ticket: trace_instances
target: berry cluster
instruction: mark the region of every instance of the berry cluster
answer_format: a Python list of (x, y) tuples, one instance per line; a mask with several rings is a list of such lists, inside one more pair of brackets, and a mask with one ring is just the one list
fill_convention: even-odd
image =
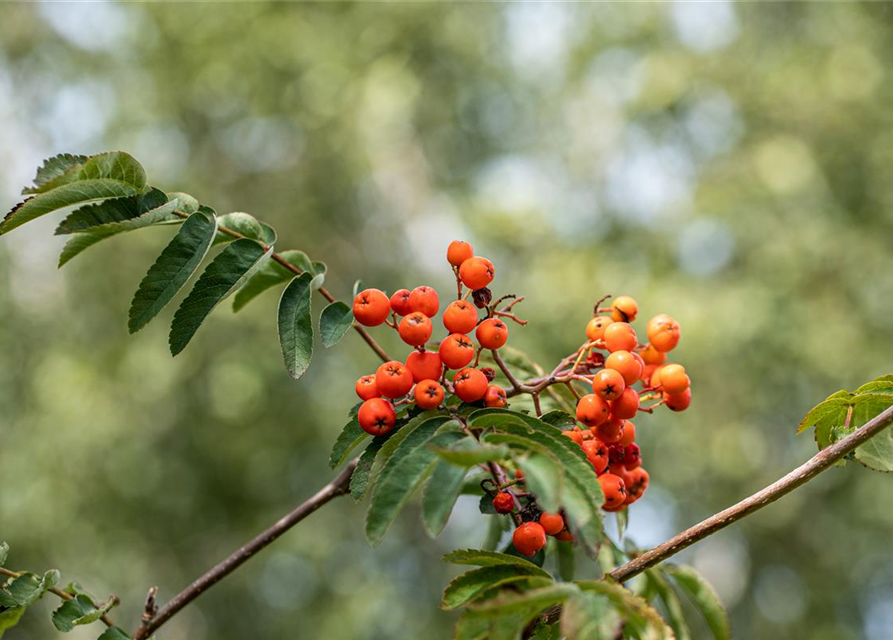
[[(468, 404), (481, 401), (488, 407), (506, 406), (506, 393), (500, 386), (490, 384), (496, 376), (492, 369), (477, 366), (481, 349), (497, 350), (507, 343), (509, 329), (496, 308), (501, 299), (491, 305), (492, 295), (488, 287), (495, 275), (494, 266), (488, 259), (474, 255), (471, 244), (455, 240), (448, 247), (447, 258), (456, 276), (458, 295), (443, 311), (442, 321), (447, 333), (436, 352), (425, 349), (434, 331), (433, 319), (441, 307), (437, 290), (428, 286), (397, 290), (390, 298), (379, 289), (367, 289), (358, 293), (354, 299), (353, 312), (357, 322), (366, 326), (388, 325), (397, 330), (401, 339), (414, 349), (403, 362), (394, 360), (382, 364), (374, 374), (362, 376), (356, 383), (356, 393), (363, 401), (358, 414), (359, 425), (368, 433), (378, 436), (390, 432), (396, 421), (395, 406), (415, 403), (420, 409), (431, 410), (441, 406), (449, 392)], [(446, 378), (449, 370), (456, 371), (451, 381)], [(480, 317), (479, 309), (486, 309), (486, 317)], [(470, 336), (473, 331), (478, 347)]]

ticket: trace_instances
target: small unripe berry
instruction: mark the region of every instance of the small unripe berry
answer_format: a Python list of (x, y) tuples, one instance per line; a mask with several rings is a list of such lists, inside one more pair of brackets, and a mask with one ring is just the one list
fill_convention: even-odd
[(411, 389), (413, 382), (413, 377), (409, 370), (403, 364), (398, 361), (389, 361), (379, 366), (376, 372), (375, 380), (377, 388), (380, 394), (388, 398), (394, 399), (405, 395)]
[(636, 318), (638, 311), (638, 306), (636, 301), (632, 298), (628, 296), (619, 296), (611, 303), (612, 313), (612, 319), (616, 322), (633, 322)]
[(626, 386), (632, 385), (639, 380), (642, 372), (642, 366), (636, 358), (634, 353), (624, 350), (619, 350), (610, 354), (605, 361), (605, 368), (611, 370), (617, 371), (623, 378)]
[(457, 240), (450, 243), (447, 252), (447, 261), (454, 267), (458, 267), (465, 261), (473, 257), (473, 248), (469, 243)]
[(614, 322), (611, 318), (604, 316), (594, 316), (588, 323), (586, 329), (587, 338), (591, 341), (599, 340), (603, 338), (604, 332), (607, 326)]
[(504, 514), (510, 513), (514, 508), (514, 499), (511, 493), (502, 490), (501, 492), (497, 493), (492, 502), (493, 506), (497, 513)]
[(439, 354), (443, 363), (450, 369), (459, 369), (469, 364), (473, 359), (475, 355), (475, 347), (471, 340), (466, 336), (462, 334), (452, 334), (442, 341), (439, 348)]
[(414, 398), (419, 408), (426, 410), (436, 409), (442, 403), (445, 393), (443, 388), (437, 381), (428, 379), (429, 380), (423, 380), (416, 384), (414, 392)]
[(408, 356), (406, 360), (406, 367), (411, 372), (414, 382), (418, 383), (423, 380), (435, 380), (441, 377), (442, 369), (442, 362), (438, 352), (428, 351), (421, 352), (414, 349)]
[(486, 376), (478, 370), (473, 368), (466, 368), (459, 371), (454, 378), (454, 387), (455, 393), (459, 398), (465, 402), (474, 402), (483, 398), (487, 390), (487, 383)]
[(529, 557), (534, 555), (546, 545), (546, 536), (544, 528), (538, 523), (534, 522), (527, 522), (518, 527), (514, 532), (512, 538), (515, 549), (521, 554)]
[(640, 400), (639, 395), (633, 388), (627, 388), (618, 398), (610, 403), (611, 412), (615, 417), (623, 419), (630, 419), (634, 418), (639, 408), (639, 404)]
[(459, 275), (464, 285), (473, 290), (481, 289), (488, 286), (492, 281), (495, 274), (495, 270), (493, 264), (486, 258), (475, 256), (464, 261), (459, 268)]
[(367, 326), (376, 326), (382, 324), (387, 318), (391, 310), (390, 302), (387, 296), (381, 291), (377, 289), (367, 289), (357, 294), (354, 300), (353, 309), (353, 314), (356, 320), (361, 324)]
[(506, 343), (508, 335), (508, 329), (505, 323), (499, 318), (489, 318), (478, 325), (476, 332), (476, 337), (479, 343), (483, 348), (493, 350), (499, 349)]
[(377, 397), (380, 397), (375, 381), (375, 375), (365, 375), (358, 379), (355, 384), (355, 390), (357, 394), (362, 400), (366, 400)]
[(415, 312), (420, 312), (430, 318), (436, 315), (439, 308), (439, 298), (437, 292), (433, 288), (426, 286), (418, 286), (411, 292), (409, 301), (411, 310)]
[(626, 490), (624, 482), (621, 478), (611, 473), (606, 473), (598, 477), (598, 479), (605, 497), (604, 507), (609, 508), (613, 508), (622, 506), (626, 498)]
[(604, 369), (595, 374), (593, 379), (592, 386), (594, 393), (603, 399), (608, 401), (617, 399), (623, 393), (626, 388), (626, 384), (622, 375), (618, 371), (611, 369)]
[(405, 316), (412, 312), (412, 309), (410, 305), (410, 291), (406, 289), (400, 289), (393, 294), (390, 299), (390, 308), (396, 313), (401, 316)]
[(474, 330), (478, 323), (478, 312), (472, 304), (465, 300), (457, 300), (450, 303), (446, 308), (443, 315), (443, 324), (450, 333), (456, 333), (467, 334)]
[(398, 329), (401, 339), (407, 344), (411, 346), (420, 346), (426, 343), (431, 337), (433, 330), (433, 326), (429, 317), (419, 311), (415, 311), (404, 317), (400, 322)]
[(546, 534), (554, 536), (564, 530), (565, 524), (563, 517), (559, 514), (555, 513), (542, 513), (539, 519), (539, 522)]
[(636, 333), (632, 326), (624, 322), (614, 322), (605, 328), (603, 338), (606, 348), (612, 352), (623, 350), (628, 351), (634, 350), (638, 346), (638, 341)]
[(577, 402), (576, 413), (577, 420), (590, 427), (593, 427), (603, 423), (608, 420), (610, 413), (610, 406), (605, 400), (594, 394), (586, 394)]
[(500, 386), (495, 385), (488, 386), (484, 397), (485, 405), (488, 407), (493, 407), (500, 408), (506, 406), (507, 400), (505, 391)]
[(362, 429), (373, 436), (378, 436), (386, 434), (391, 431), (396, 421), (396, 415), (393, 407), (391, 403), (381, 398), (373, 398), (365, 401), (361, 406), (358, 413), (358, 421)]

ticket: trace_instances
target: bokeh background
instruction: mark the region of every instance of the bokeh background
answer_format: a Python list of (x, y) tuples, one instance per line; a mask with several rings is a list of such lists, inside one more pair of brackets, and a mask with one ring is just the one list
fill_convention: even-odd
[[(631, 511), (631, 537), (647, 546), (755, 491), (813, 454), (814, 441), (793, 431), (805, 411), (830, 393), (893, 370), (893, 219), (892, 6), (884, 3), (258, 4), (2, 4), (0, 8), (0, 202), (7, 210), (45, 156), (122, 149), (137, 155), (159, 188), (188, 191), (221, 212), (247, 210), (278, 227), (281, 248), (300, 248), (328, 264), (330, 290), (347, 299), (356, 277), (386, 290), (425, 283), (452, 290), (444, 253), (448, 239), (464, 238), (497, 263), (497, 290), (527, 294), (528, 328), (512, 330), (512, 343), (547, 364), (578, 345), (593, 301), (604, 293), (634, 295), (648, 316), (665, 311), (681, 320), (685, 337), (676, 353), (695, 381), (695, 401), (689, 412), (641, 418), (639, 432), (653, 488)], [(166, 333), (172, 310), (133, 338), (125, 330), (129, 298), (171, 232), (160, 228), (107, 241), (60, 271), (54, 265), (63, 240), (52, 236), (56, 215), (0, 239), (0, 537), (12, 545), (11, 566), (40, 570), (55, 566), (102, 597), (113, 591), (125, 600), (115, 616), (132, 629), (148, 586), (158, 583), (162, 601), (329, 479), (327, 453), (353, 403), (352, 380), (375, 367), (375, 358), (355, 335), (316, 357), (308, 376), (294, 384), (283, 371), (275, 331), (276, 294), (269, 293), (238, 315), (220, 308), (181, 357), (168, 356)], [(455, 570), (438, 562), (443, 551), (479, 544), (485, 531), (473, 500), (461, 502), (446, 533), (428, 541), (412, 508), (403, 514), (379, 549), (369, 550), (362, 535), (362, 508), (345, 499), (315, 515), (165, 627), (162, 638), (447, 638), (455, 618), (437, 609), (441, 589)], [(887, 640), (893, 628), (892, 479), (853, 465), (825, 474), (796, 493), (688, 551), (684, 558), (708, 575), (728, 606), (737, 638)], [(7, 636), (12, 640), (54, 639), (47, 599)], [(69, 637), (95, 638), (96, 627)]]

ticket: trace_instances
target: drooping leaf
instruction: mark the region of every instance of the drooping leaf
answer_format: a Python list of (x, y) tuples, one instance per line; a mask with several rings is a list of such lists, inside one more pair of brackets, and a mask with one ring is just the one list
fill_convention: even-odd
[(264, 230), (259, 221), (253, 216), (247, 213), (241, 212), (233, 212), (218, 217), (218, 233), (214, 240), (214, 245), (234, 241), (233, 237), (222, 232), (220, 229), (226, 229), (240, 234), (251, 239), (264, 242)]
[(182, 351), (192, 338), (204, 320), (217, 305), (233, 293), (258, 270), (269, 257), (273, 249), (264, 250), (255, 240), (239, 239), (230, 244), (211, 261), (175, 314), (169, 336), (170, 352), (175, 356)]
[(281, 348), (286, 368), (290, 376), (296, 380), (300, 378), (310, 365), (313, 347), (313, 326), (311, 318), (311, 298), (312, 290), (310, 286), (313, 276), (306, 271), (292, 280), (283, 292), (280, 300), (278, 314), (278, 327)]
[(629, 514), (629, 509), (623, 509), (623, 510), (615, 512), (615, 519), (618, 531), (618, 538), (622, 540), (626, 531), (628, 526)]
[(5, 631), (17, 625), (25, 611), (26, 607), (19, 606), (5, 609), (0, 608), (0, 639), (4, 636)]
[(261, 229), (261, 235), (260, 240), (269, 246), (272, 246), (276, 244), (278, 240), (278, 235), (275, 229), (270, 225), (260, 221)]
[(74, 627), (94, 623), (114, 607), (115, 601), (111, 598), (101, 606), (97, 606), (92, 597), (84, 593), (78, 593), (73, 599), (64, 601), (53, 613), (52, 618), (53, 623), (59, 631), (66, 632), (72, 631)]
[(465, 476), (468, 470), (466, 466), (457, 466), (442, 459), (434, 462), (434, 468), (430, 478), (425, 486), (423, 498), (423, 521), (427, 532), (433, 537), (439, 535), (447, 523), (454, 506), (461, 492)]
[[(683, 613), (682, 606), (678, 594), (669, 580), (665, 577), (661, 568), (655, 568), (645, 572), (647, 583), (663, 604), (667, 620), (675, 635), (675, 640), (691, 640), (691, 634)], [(647, 600), (647, 596), (642, 596)]]
[(559, 575), (562, 581), (569, 582), (573, 580), (576, 570), (575, 554), (572, 542), (555, 541), (555, 546), (557, 553)]
[(606, 596), (620, 612), (625, 622), (624, 631), (631, 638), (645, 640), (673, 640), (674, 636), (673, 631), (656, 610), (642, 598), (612, 580), (588, 580), (575, 583), (583, 590), (598, 593)]
[(523, 565), (502, 564), (482, 567), (465, 572), (450, 582), (444, 590), (441, 608), (449, 610), (463, 606), (474, 600), (493, 588), (520, 581), (527, 581), (534, 577), (538, 585), (547, 584), (552, 582), (551, 578), (536, 572), (536, 567), (530, 568)]
[(351, 328), (353, 321), (353, 313), (351, 307), (340, 301), (335, 301), (326, 306), (320, 317), (320, 332), (323, 345), (327, 348), (331, 347), (338, 343), (345, 334)]
[(700, 574), (690, 567), (673, 565), (666, 565), (665, 572), (670, 575), (678, 586), (688, 594), (696, 608), (703, 614), (716, 640), (731, 640), (731, 631), (727, 614), (718, 596), (710, 585)]
[(490, 599), (474, 604), (468, 608), (476, 613), (474, 614), (491, 616), (517, 613), (525, 616), (524, 627), (540, 612), (549, 607), (563, 602), (572, 595), (578, 593), (578, 588), (572, 583), (552, 583), (519, 593), (505, 592), (495, 598)]
[(549, 577), (549, 574), (528, 560), (522, 557), (493, 551), (474, 549), (460, 549), (449, 553), (443, 556), (442, 561), (453, 564), (461, 565), (482, 566), (480, 567), (503, 565), (518, 565), (543, 577)]
[(150, 321), (168, 304), (197, 268), (206, 254), (216, 231), (216, 221), (213, 215), (199, 212), (189, 217), (149, 270), (143, 279), (133, 299), (129, 312), (129, 329), (132, 334), (138, 331)]
[(265, 291), (279, 284), (284, 283), (305, 271), (312, 271), (312, 263), (303, 251), (291, 250), (279, 253), (284, 260), (299, 270), (297, 274), (275, 261), (268, 261), (237, 293), (234, 298), (233, 311), (239, 311), (252, 300)]
[[(73, 168), (57, 178), (63, 183), (48, 189), (36, 194), (14, 207), (0, 224), (0, 236), (30, 221), (49, 213), (68, 206), (113, 198), (133, 196), (143, 192), (146, 187), (146, 177), (143, 168), (129, 155), (117, 152), (91, 156), (79, 169)], [(43, 189), (52, 183), (46, 183), (39, 188)]]
[(79, 175), (84, 163), (88, 160), (88, 156), (67, 154), (59, 154), (59, 155), (46, 159), (43, 164), (37, 171), (33, 187), (27, 187), (22, 190), (22, 194), (34, 194), (44, 192), (61, 185), (68, 181), (76, 179)]
[(608, 640), (619, 637), (623, 624), (623, 620), (605, 596), (589, 592), (582, 591), (570, 595), (563, 603), (560, 622), (562, 634), (567, 638), (575, 640)]
[(491, 461), (505, 460), (509, 455), (509, 448), (505, 446), (496, 446), (481, 444), (474, 438), (469, 436), (457, 442), (449, 448), (437, 448), (431, 449), (439, 456), (452, 464), (466, 467)]
[(344, 462), (352, 450), (366, 439), (368, 435), (360, 426), (357, 417), (355, 416), (345, 426), (336, 441), (331, 452), (329, 461), (330, 467), (334, 469)]
[(171, 200), (162, 190), (151, 188), (146, 192), (130, 197), (116, 198), (80, 207), (64, 219), (56, 228), (55, 235), (62, 235), (88, 231), (107, 230), (110, 225), (124, 225), (124, 223), (131, 223), (152, 211), (151, 222), (171, 221), (181, 219), (172, 215), (178, 204), (176, 199)]

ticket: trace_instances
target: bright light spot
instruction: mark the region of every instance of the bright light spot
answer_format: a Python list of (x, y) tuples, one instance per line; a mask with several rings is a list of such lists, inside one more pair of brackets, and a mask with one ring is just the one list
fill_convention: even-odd
[(563, 77), (564, 61), (567, 51), (568, 33), (571, 26), (575, 7), (561, 3), (512, 3), (506, 7), (506, 28), (511, 59), (519, 73), (543, 81), (557, 82)]
[(296, 164), (303, 151), (303, 140), (301, 134), (293, 124), (281, 118), (247, 118), (234, 123), (220, 135), (220, 144), (233, 161), (247, 172), (259, 172), (271, 170), (283, 170)]
[(703, 541), (695, 550), (693, 564), (696, 570), (702, 573), (719, 594), (721, 600), (731, 609), (741, 598), (749, 581), (750, 559), (745, 541), (740, 535), (730, 531)]
[(676, 2), (671, 5), (671, 16), (678, 39), (688, 48), (699, 53), (705, 53), (722, 49), (733, 41), (738, 33), (738, 22), (732, 2), (719, 0), (711, 2)]
[(729, 150), (734, 147), (742, 135), (744, 127), (735, 104), (723, 91), (716, 90), (701, 98), (690, 105), (684, 118), (684, 125), (686, 130), (699, 150), (707, 156), (713, 156)]
[(764, 182), (773, 190), (782, 194), (789, 194), (806, 186), (816, 177), (818, 170), (809, 147), (801, 139), (791, 136), (778, 136), (759, 145), (756, 150), (754, 156), (757, 171)]
[(190, 147), (187, 137), (179, 127), (171, 124), (158, 123), (144, 128), (138, 133), (134, 145), (134, 155), (139, 158), (143, 158), (146, 169), (156, 182), (174, 182), (181, 178), (188, 164)]
[(34, 115), (38, 129), (49, 136), (53, 149), (83, 149), (96, 146), (104, 133), (109, 119), (115, 111), (115, 90), (106, 83), (87, 81), (80, 83), (63, 85), (54, 91), (50, 90), (40, 106), (40, 112)]
[(710, 275), (722, 269), (728, 262), (732, 255), (735, 243), (732, 233), (726, 224), (716, 220), (706, 219), (700, 219), (689, 223), (683, 228), (678, 241), (677, 253), (681, 265), (684, 270), (695, 275)]
[(630, 101), (638, 95), (642, 85), (643, 70), (639, 55), (629, 50), (620, 48), (613, 48), (606, 50), (595, 58), (590, 65), (586, 81), (586, 87), (592, 95), (609, 104), (620, 104)]
[(519, 156), (507, 156), (491, 162), (482, 170), (477, 182), (477, 191), (488, 207), (496, 208), (503, 211), (522, 212), (537, 211), (547, 209), (550, 203), (555, 201), (554, 183), (548, 179), (543, 168), (534, 160)]
[(76, 46), (89, 51), (112, 50), (131, 35), (132, 26), (131, 21), (132, 12), (130, 8), (119, 4), (102, 2), (94, 3), (61, 3), (36, 3), (42, 17), (58, 34)]
[(763, 616), (773, 622), (781, 624), (791, 622), (801, 617), (805, 609), (807, 594), (804, 583), (797, 574), (788, 567), (783, 565), (770, 565), (760, 570), (754, 585), (754, 597), (758, 608)]
[(883, 80), (884, 72), (883, 67), (875, 55), (865, 47), (859, 46), (849, 46), (836, 49), (829, 59), (826, 72), (827, 76), (827, 82), (832, 94), (839, 100), (852, 101), (864, 100), (871, 97)]
[(676, 508), (672, 496), (657, 486), (651, 486), (641, 499), (635, 503), (635, 509), (630, 510), (629, 522), (627, 535), (640, 547), (654, 547), (670, 537), (676, 532), (675, 520)]

